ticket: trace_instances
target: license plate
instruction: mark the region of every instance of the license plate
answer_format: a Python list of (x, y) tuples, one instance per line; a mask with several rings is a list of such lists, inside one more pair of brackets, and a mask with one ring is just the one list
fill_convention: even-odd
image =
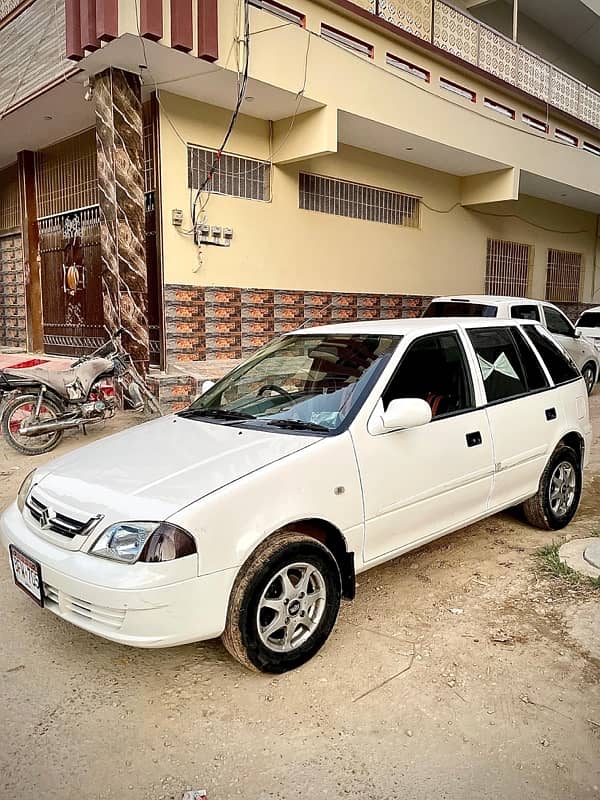
[(10, 544), (10, 557), (13, 574), (16, 585), (24, 591), (41, 607), (43, 607), (43, 594), (41, 570), (40, 564), (34, 561)]

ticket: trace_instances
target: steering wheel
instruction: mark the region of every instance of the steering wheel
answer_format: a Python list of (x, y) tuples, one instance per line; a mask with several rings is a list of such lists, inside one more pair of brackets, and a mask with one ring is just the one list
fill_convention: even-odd
[(257, 393), (259, 397), (263, 395), (265, 391), (274, 391), (278, 393), (286, 398), (290, 400), (294, 399), (292, 395), (287, 391), (281, 387), (277, 385), (273, 384), (266, 384), (259, 389)]

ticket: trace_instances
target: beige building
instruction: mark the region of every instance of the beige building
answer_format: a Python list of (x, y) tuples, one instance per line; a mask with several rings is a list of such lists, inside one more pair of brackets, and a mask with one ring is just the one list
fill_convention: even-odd
[[(600, 303), (600, 11), (593, 0), (461, 0), (359, 0), (151, 0), (7, 0), (0, 9), (0, 187), (0, 266), (5, 296), (0, 311), (0, 344), (26, 344), (49, 353), (72, 353), (103, 338), (103, 325), (125, 324), (134, 353), (166, 372), (191, 361), (240, 358), (282, 331), (310, 322), (418, 314), (432, 295), (454, 293), (520, 294), (556, 301), (573, 315), (582, 304)], [(131, 242), (147, 262), (146, 282), (130, 266)], [(77, 286), (67, 286), (64, 278), (70, 265), (78, 269)], [(187, 391), (184, 377), (168, 397)]]

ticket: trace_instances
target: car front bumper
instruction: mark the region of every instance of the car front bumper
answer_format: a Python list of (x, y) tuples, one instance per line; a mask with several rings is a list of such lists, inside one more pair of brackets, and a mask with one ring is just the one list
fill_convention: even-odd
[(70, 623), (112, 641), (133, 646), (150, 648), (167, 647), (218, 637), (224, 630), (230, 591), (238, 570), (233, 568), (201, 576), (197, 576), (197, 558), (192, 556), (161, 564), (123, 564), (96, 557), (80, 551), (67, 551), (41, 539), (26, 524), (14, 503), (0, 518), (0, 542), (7, 551), (10, 544), (40, 564), (44, 591), (44, 607)]

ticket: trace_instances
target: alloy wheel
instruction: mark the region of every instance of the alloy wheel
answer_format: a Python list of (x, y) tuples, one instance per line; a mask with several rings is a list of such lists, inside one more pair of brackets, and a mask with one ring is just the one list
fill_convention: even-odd
[(257, 613), (258, 634), (263, 644), (271, 650), (284, 653), (291, 652), (306, 642), (316, 631), (323, 616), (326, 605), (326, 585), (323, 575), (313, 564), (298, 562), (286, 566), (277, 572), (269, 581), (259, 601)]
[(557, 465), (551, 476), (549, 487), (549, 500), (552, 511), (555, 515), (560, 517), (565, 515), (570, 509), (574, 501), (576, 493), (576, 473), (572, 464), (565, 460)]

